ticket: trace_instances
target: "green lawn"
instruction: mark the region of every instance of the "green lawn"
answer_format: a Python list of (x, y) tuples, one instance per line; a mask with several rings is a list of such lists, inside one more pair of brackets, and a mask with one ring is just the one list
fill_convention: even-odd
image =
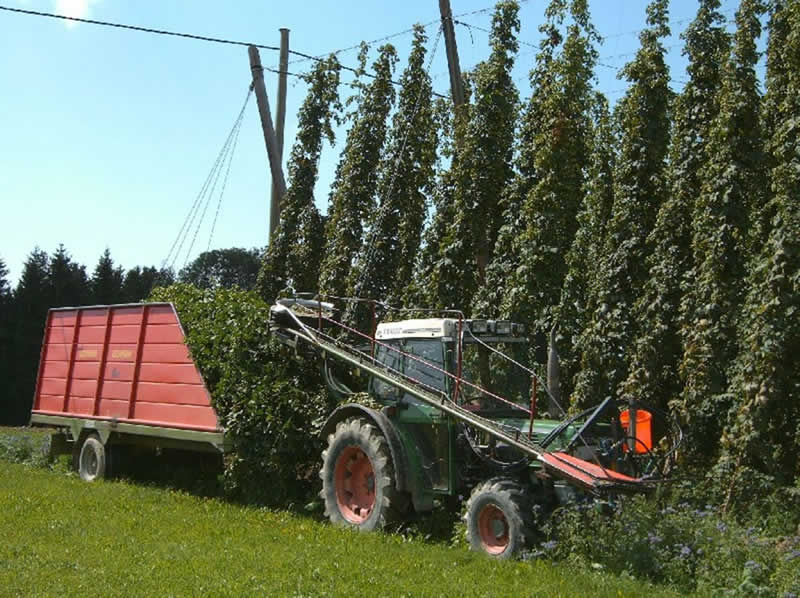
[(502, 595), (595, 596), (675, 595), (626, 578), (540, 562), (495, 562), (462, 549), (405, 540), (399, 535), (355, 533), (289, 513), (249, 508), (158, 488), (138, 486), (122, 482), (84, 483), (72, 475), (0, 461), (0, 595), (104, 596), (229, 595), (323, 596), (328, 595), (498, 596)]

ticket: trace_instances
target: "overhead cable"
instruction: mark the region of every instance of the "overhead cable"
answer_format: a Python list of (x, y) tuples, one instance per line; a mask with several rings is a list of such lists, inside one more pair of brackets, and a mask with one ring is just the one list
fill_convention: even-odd
[(98, 20), (82, 18), (40, 11), (11, 7), (0, 5), (0, 10), (11, 12), (89, 24), (149, 33), (153, 34), (178, 37), (222, 44), (245, 46), (253, 45), (261, 49), (279, 51), (279, 47), (265, 45), (233, 40), (165, 30)]
[[(120, 29), (208, 42), (246, 47), (251, 46), (261, 49), (279, 51), (279, 47), (238, 40), (227, 39), (132, 25), (120, 23), (75, 17), (40, 11), (12, 7), (0, 5), (0, 10), (9, 12), (63, 20), (68, 21), (115, 28)], [(320, 62), (326, 58), (316, 56), (290, 49), (288, 52), (305, 60)], [(340, 68), (360, 76), (375, 78), (376, 76), (361, 69), (339, 64)], [(308, 73), (296, 73), (274, 69), (264, 66), (264, 70), (274, 73), (288, 75), (303, 79), (307, 79)], [(446, 98), (449, 96), (433, 93), (438, 97)], [(392, 81), (393, 84), (399, 86), (400, 82)]]

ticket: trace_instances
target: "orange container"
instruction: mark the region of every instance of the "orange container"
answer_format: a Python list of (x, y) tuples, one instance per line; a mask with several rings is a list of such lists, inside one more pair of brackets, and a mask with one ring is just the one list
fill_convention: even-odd
[[(636, 409), (636, 440), (635, 453), (645, 453), (652, 449), (652, 414), (646, 410)], [(620, 424), (627, 435), (630, 422), (630, 415), (629, 410), (620, 411)], [(626, 443), (625, 448), (628, 448)]]

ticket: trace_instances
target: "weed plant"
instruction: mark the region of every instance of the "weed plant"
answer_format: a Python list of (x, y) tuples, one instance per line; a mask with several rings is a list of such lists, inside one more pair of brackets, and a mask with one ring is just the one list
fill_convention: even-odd
[(46, 466), (51, 463), (50, 446), (51, 430), (27, 428), (14, 428), (0, 427), (0, 460), (12, 463), (23, 463), (35, 466)]
[(698, 492), (685, 486), (655, 500), (639, 496), (621, 499), (614, 503), (585, 502), (557, 510), (545, 526), (547, 537), (529, 556), (584, 564), (674, 587), (682, 592), (697, 591), (745, 596), (769, 596), (788, 598), (800, 596), (800, 529), (796, 528), (797, 510), (773, 508), (769, 504), (775, 497), (761, 500), (753, 512), (773, 512), (773, 517), (753, 517), (746, 521), (722, 513), (720, 508), (691, 501)]

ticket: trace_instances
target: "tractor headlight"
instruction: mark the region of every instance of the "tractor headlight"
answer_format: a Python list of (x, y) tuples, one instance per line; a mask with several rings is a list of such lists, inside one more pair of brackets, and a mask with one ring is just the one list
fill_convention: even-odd
[(472, 320), (470, 326), (471, 330), (473, 334), (485, 334), (488, 330), (488, 320)]
[(495, 326), (495, 330), (497, 335), (507, 335), (511, 334), (512, 327), (512, 323), (509, 321), (497, 321)]

